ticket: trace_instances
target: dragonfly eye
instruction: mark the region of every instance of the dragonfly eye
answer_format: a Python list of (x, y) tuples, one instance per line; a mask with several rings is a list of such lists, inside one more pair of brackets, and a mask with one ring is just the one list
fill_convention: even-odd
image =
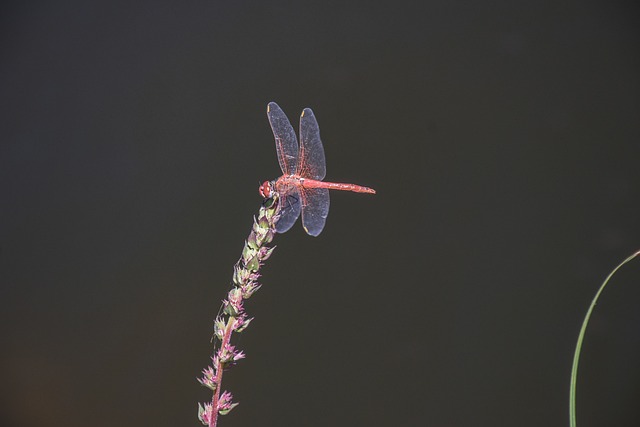
[(266, 199), (270, 198), (272, 194), (271, 186), (269, 181), (265, 181), (259, 188), (259, 192), (262, 197)]

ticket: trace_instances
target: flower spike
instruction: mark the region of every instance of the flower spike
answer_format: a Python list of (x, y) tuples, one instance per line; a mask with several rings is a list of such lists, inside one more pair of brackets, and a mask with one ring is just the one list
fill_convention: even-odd
[(241, 332), (248, 327), (253, 318), (247, 318), (244, 306), (244, 301), (252, 296), (261, 286), (258, 282), (261, 266), (271, 255), (274, 248), (266, 246), (272, 241), (275, 234), (275, 225), (278, 218), (277, 211), (276, 194), (273, 198), (265, 201), (261, 207), (258, 216), (254, 219), (251, 232), (245, 243), (241, 257), (234, 267), (232, 279), (232, 287), (223, 303), (222, 313), (217, 317), (214, 323), (214, 336), (216, 340), (216, 349), (212, 358), (212, 365), (204, 369), (201, 376), (197, 381), (214, 392), (210, 403), (199, 404), (198, 418), (205, 425), (209, 427), (216, 427), (218, 415), (226, 415), (239, 404), (232, 401), (232, 394), (227, 391), (221, 393), (220, 388), (224, 370), (245, 357), (245, 353), (230, 343), (233, 332)]

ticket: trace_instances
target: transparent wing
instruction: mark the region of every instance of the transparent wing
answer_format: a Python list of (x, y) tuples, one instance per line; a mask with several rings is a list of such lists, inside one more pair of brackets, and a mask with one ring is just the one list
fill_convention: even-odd
[(324, 151), (320, 136), (319, 127), (315, 117), (311, 109), (305, 108), (302, 113), (300, 119), (300, 150), (298, 160), (297, 174), (304, 178), (309, 178), (317, 180), (323, 180), (326, 174), (326, 164)]
[(300, 195), (297, 191), (291, 190), (281, 199), (279, 201), (279, 209), (280, 217), (276, 224), (276, 231), (279, 233), (283, 233), (289, 230), (293, 226), (300, 215), (302, 202)]
[(324, 228), (330, 205), (329, 190), (324, 188), (305, 188), (303, 193), (304, 201), (302, 211), (302, 221), (303, 227), (308, 234), (315, 237), (319, 235)]
[(297, 170), (298, 156), (298, 144), (295, 132), (287, 117), (280, 107), (274, 102), (269, 102), (267, 110), (267, 114), (275, 139), (278, 159), (282, 172), (286, 175), (292, 174)]

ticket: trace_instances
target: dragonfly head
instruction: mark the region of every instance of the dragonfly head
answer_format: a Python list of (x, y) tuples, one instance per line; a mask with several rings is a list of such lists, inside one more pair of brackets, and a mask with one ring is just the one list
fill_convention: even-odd
[(274, 192), (273, 189), (273, 183), (269, 181), (265, 181), (260, 185), (259, 190), (260, 195), (264, 198), (267, 199), (272, 197)]

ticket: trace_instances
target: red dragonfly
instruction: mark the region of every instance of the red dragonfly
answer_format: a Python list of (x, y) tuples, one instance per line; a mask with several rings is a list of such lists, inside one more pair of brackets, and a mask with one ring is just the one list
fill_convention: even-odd
[(323, 182), (326, 172), (326, 165), (324, 151), (320, 136), (318, 123), (311, 109), (305, 108), (300, 117), (300, 143), (299, 147), (294, 129), (283, 111), (275, 102), (268, 103), (267, 114), (275, 139), (278, 159), (283, 175), (274, 181), (265, 181), (258, 190), (263, 198), (270, 198), (277, 194), (278, 198), (280, 218), (276, 224), (276, 231), (281, 234), (289, 230), (302, 213), (302, 226), (310, 236), (318, 236), (324, 228), (330, 205), (329, 189), (375, 194), (375, 190), (367, 187), (344, 183)]

